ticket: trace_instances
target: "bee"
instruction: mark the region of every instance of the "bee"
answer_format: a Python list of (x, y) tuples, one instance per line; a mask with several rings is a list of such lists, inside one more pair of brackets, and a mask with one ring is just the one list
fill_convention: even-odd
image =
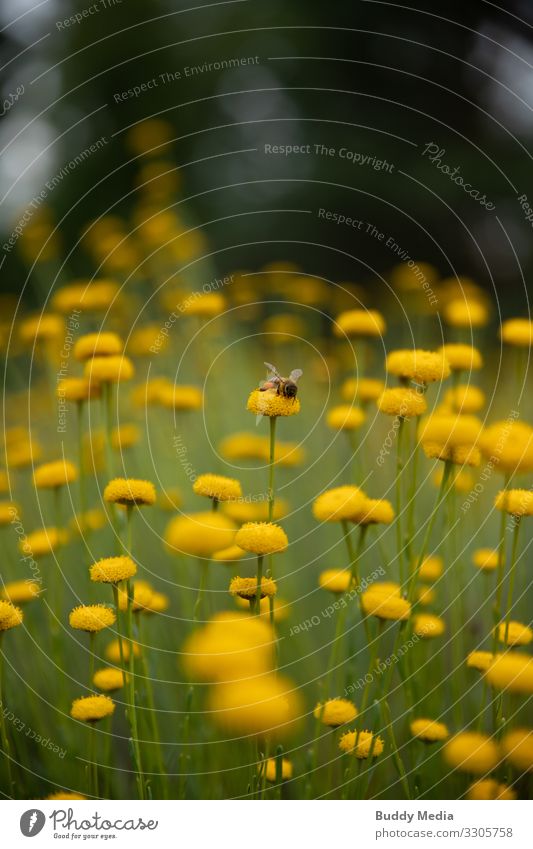
[(275, 389), (277, 395), (281, 395), (292, 400), (296, 397), (298, 389), (297, 382), (304, 372), (300, 369), (294, 369), (290, 374), (288, 378), (281, 376), (273, 364), (266, 362), (264, 364), (268, 370), (267, 378), (260, 387), (260, 391), (272, 390)]

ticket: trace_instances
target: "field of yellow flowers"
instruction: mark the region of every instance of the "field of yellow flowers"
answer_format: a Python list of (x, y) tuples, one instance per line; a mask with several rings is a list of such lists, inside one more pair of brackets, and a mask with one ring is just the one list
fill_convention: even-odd
[[(81, 237), (88, 278), (69, 278), (52, 212), (43, 210), (25, 230), (20, 247), (36, 282), (31, 294), (2, 301), (2, 338), (5, 363), (0, 519), (2, 541), (0, 620), (0, 789), (4, 798), (527, 799), (533, 763), (531, 709), (533, 666), (530, 645), (533, 438), (530, 360), (533, 322), (501, 313), (497, 298), (468, 278), (444, 279), (429, 264), (400, 264), (385, 275), (377, 292), (357, 282), (328, 281), (288, 262), (218, 273), (211, 264), (206, 236), (173, 209), (174, 171), (155, 156), (137, 177), (141, 190), (130, 218), (108, 215), (88, 223)], [(141, 150), (166, 128), (155, 120), (137, 128), (130, 141)]]

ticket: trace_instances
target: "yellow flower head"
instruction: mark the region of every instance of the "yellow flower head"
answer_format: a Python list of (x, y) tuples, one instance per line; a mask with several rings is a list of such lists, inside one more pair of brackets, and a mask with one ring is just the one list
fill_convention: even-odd
[(333, 593), (343, 593), (348, 591), (351, 583), (351, 572), (347, 569), (337, 570), (339, 569), (329, 569), (320, 573), (319, 578), (319, 586)]
[(516, 800), (516, 793), (508, 785), (501, 783), (494, 779), (486, 778), (474, 782), (469, 788), (467, 792), (467, 799), (472, 800), (488, 800), (492, 801), (499, 800)]
[(149, 601), (143, 609), (143, 613), (164, 613), (170, 606), (170, 599), (166, 594), (153, 590)]
[(486, 651), (473, 651), (468, 655), (466, 663), (467, 667), (475, 669), (484, 672), (488, 669), (494, 659), (494, 655), (490, 652)]
[(187, 638), (181, 652), (183, 665), (187, 673), (193, 678), (209, 682), (238, 680), (271, 671), (273, 667), (274, 655), (273, 633), (269, 623), (256, 616), (251, 616), (238, 612), (218, 614), (203, 627), (195, 631)]
[(157, 506), (165, 512), (176, 512), (183, 502), (183, 497), (181, 491), (176, 487), (166, 487), (164, 491), (159, 494), (157, 502)]
[[(142, 580), (138, 580), (133, 583), (132, 590), (132, 612), (145, 611), (150, 608), (154, 593), (152, 586), (146, 581)], [(118, 605), (120, 611), (126, 611), (128, 606), (128, 595), (126, 590), (119, 589), (118, 596)]]
[(464, 344), (449, 344), (442, 346), (439, 350), (446, 359), (452, 371), (468, 371), (481, 369), (483, 365), (481, 353), (474, 347)]
[[(501, 622), (494, 631), (496, 631), (499, 641), (509, 646), (525, 646), (532, 642), (533, 638), (533, 630), (526, 625), (515, 621), (510, 621), (507, 626), (505, 622)], [(507, 638), (504, 637), (507, 630)]]
[(481, 422), (476, 417), (468, 415), (442, 415), (434, 414), (421, 421), (419, 428), (419, 438), (422, 443), (431, 442), (440, 444), (448, 448), (471, 447), (476, 443), (480, 435), (482, 427)]
[(266, 441), (262, 435), (245, 432), (238, 432), (224, 438), (219, 445), (219, 450), (223, 457), (229, 460), (268, 460), (268, 453), (265, 452), (266, 445)]
[(460, 385), (455, 388), (450, 389), (445, 393), (444, 403), (449, 406), (451, 411), (461, 414), (473, 414), (479, 412), (484, 406), (486, 401), (485, 394), (482, 390), (475, 386), (469, 384), (465, 385)]
[(52, 307), (64, 315), (69, 315), (75, 308), (84, 312), (102, 312), (108, 309), (116, 298), (119, 292), (119, 286), (114, 280), (79, 281), (62, 287), (55, 292), (52, 299)]
[(174, 385), (170, 384), (167, 386), (161, 386), (158, 392), (157, 399), (163, 407), (181, 412), (198, 410), (202, 408), (203, 404), (203, 397), (201, 389), (195, 386), (183, 385)]
[(382, 380), (367, 378), (348, 378), (343, 384), (341, 388), (342, 399), (348, 402), (352, 402), (356, 399), (364, 404), (370, 401), (376, 401), (385, 389), (385, 386)]
[(486, 735), (476, 732), (462, 732), (451, 738), (445, 745), (443, 751), (443, 756), (447, 765), (457, 770), (474, 774), (484, 774), (491, 771), (498, 765), (500, 758), (498, 746), (496, 742)]
[(415, 615), (413, 618), (413, 633), (422, 638), (423, 639), (429, 639), (440, 636), (445, 632), (446, 628), (444, 620), (435, 615), (429, 614), (424, 614), (420, 613)]
[(19, 333), (21, 341), (27, 345), (41, 341), (48, 342), (52, 342), (59, 339), (64, 334), (65, 324), (64, 320), (61, 316), (54, 314), (43, 314), (27, 318), (20, 324)]
[(248, 552), (259, 556), (283, 552), (288, 546), (288, 539), (286, 533), (280, 526), (273, 523), (263, 522), (249, 522), (242, 526), (235, 536), (235, 544)]
[[(223, 502), (223, 512), (237, 524), (244, 524), (248, 522), (253, 522), (268, 521), (269, 515), (269, 505), (267, 501), (253, 501), (244, 499), (233, 501)], [(286, 516), (290, 508), (286, 500), (281, 498), (276, 498), (273, 510), (273, 520), (279, 520)]]
[(118, 556), (116, 557), (104, 558), (93, 564), (90, 568), (90, 574), (91, 580), (95, 582), (116, 584), (132, 577), (136, 574), (137, 568), (133, 560), (127, 556)]
[(9, 524), (20, 515), (20, 510), (19, 505), (11, 501), (0, 502), (0, 526), (4, 526)]
[(422, 741), (428, 743), (439, 742), (445, 740), (449, 737), (449, 731), (447, 727), (444, 723), (429, 719), (423, 718), (413, 720), (410, 724), (410, 729), (413, 736)]
[(313, 504), (313, 514), (316, 519), (321, 522), (345, 521), (356, 521), (361, 514), (367, 500), (364, 492), (355, 486), (345, 485), (328, 490), (317, 497)]
[[(264, 771), (267, 781), (274, 783), (276, 782), (277, 762), (275, 758), (271, 758), (262, 765), (259, 764), (258, 771)], [(291, 761), (285, 758), (282, 758), (281, 778), (283, 781), (290, 780), (293, 776), (293, 766)]]
[(464, 328), (481, 327), (486, 325), (489, 319), (489, 313), (487, 307), (481, 302), (474, 300), (466, 301), (463, 299), (457, 298), (446, 304), (443, 310), (443, 316), (445, 321), (451, 326)]
[(277, 739), (287, 736), (293, 729), (296, 721), (301, 714), (301, 704), (295, 686), (289, 681), (273, 674), (266, 674), (255, 678), (233, 682), (216, 684), (211, 690), (209, 704), (213, 719), (218, 724), (227, 732), (240, 735), (265, 736)]
[[(478, 467), (481, 461), (481, 454), (478, 448), (474, 446), (466, 445), (454, 447), (440, 443), (428, 441), (423, 441), (422, 447), (426, 456), (430, 459), (438, 459), (444, 461), (449, 461), (454, 464), (461, 467), (465, 466)], [(457, 474), (452, 481), (457, 488)]]
[(115, 356), (98, 356), (91, 359), (86, 362), (84, 373), (91, 383), (101, 384), (102, 383), (118, 383), (132, 379), (134, 375), (134, 368), (132, 362), (128, 357), (121, 355)]
[(257, 415), (272, 417), (283, 416), (285, 417), (294, 415), (300, 412), (300, 400), (296, 397), (288, 398), (280, 394), (279, 395), (273, 390), (265, 390), (255, 389), (250, 394), (247, 401), (247, 410)]
[(529, 728), (516, 728), (506, 733), (502, 738), (501, 745), (505, 759), (521, 772), (529, 772), (533, 771), (533, 730)]
[(140, 429), (136, 424), (130, 423), (125, 423), (113, 429), (111, 436), (111, 444), (114, 449), (118, 451), (123, 451), (134, 446), (139, 442), (141, 435)]
[(398, 416), (402, 418), (410, 418), (419, 416), (426, 412), (427, 408), (427, 403), (423, 394), (413, 389), (409, 388), (399, 387), (400, 388), (385, 389), (378, 399), (377, 404), (378, 409), (384, 414), (389, 415)]
[(170, 550), (200, 557), (210, 557), (217, 551), (228, 547), (233, 544), (235, 536), (235, 525), (228, 517), (219, 512), (207, 511), (179, 515), (173, 518), (167, 526), (165, 533), (165, 542)]
[(113, 714), (115, 708), (115, 704), (108, 696), (100, 695), (88, 696), (75, 699), (72, 703), (70, 714), (76, 720), (87, 722), (95, 722)]
[[(116, 664), (121, 664), (121, 659), (120, 644), (118, 639), (115, 639), (107, 645), (104, 653), (107, 660)], [(126, 641), (123, 641), (122, 646), (122, 653), (125, 661), (128, 662), (130, 655), (130, 643)], [(133, 643), (133, 654), (135, 658), (140, 657), (141, 652), (138, 643)]]
[(498, 421), (483, 430), (479, 443), (480, 448), (484, 456), (493, 461), (494, 468), (503, 472), (528, 472), (533, 470), (533, 429), (527, 423), (517, 420), (512, 421)]
[(403, 621), (409, 618), (411, 611), (411, 606), (409, 602), (396, 594), (396, 592), (389, 592), (378, 589), (372, 587), (361, 595), (361, 604), (365, 615), (372, 615), (384, 620)]
[(185, 298), (182, 304), (182, 310), (184, 314), (204, 318), (209, 318), (222, 314), (226, 308), (226, 301), (223, 295), (217, 292), (210, 292), (204, 293), (194, 292)]
[(112, 667), (104, 667), (95, 671), (93, 678), (93, 683), (96, 688), (108, 692), (120, 689), (125, 685), (123, 670)]
[(431, 587), (425, 585), (421, 585), (416, 588), (416, 599), (418, 603), (424, 606), (430, 605), (434, 603), (436, 598), (436, 594), (435, 590)]
[(364, 423), (366, 416), (364, 412), (359, 408), (347, 404), (345, 405), (339, 405), (328, 411), (326, 419), (328, 427), (335, 430), (347, 430), (349, 431), (358, 429)]
[(91, 384), (87, 378), (83, 377), (72, 377), (66, 378), (59, 381), (57, 389), (57, 394), (58, 398), (73, 402), (83, 402), (100, 396), (100, 388), (96, 383)]
[(390, 502), (385, 499), (375, 499), (365, 498), (360, 514), (354, 520), (358, 525), (381, 524), (389, 524), (394, 520), (395, 514), (394, 510)]
[(332, 698), (323, 703), (318, 703), (315, 708), (313, 714), (316, 719), (319, 719), (322, 724), (331, 727), (338, 727), (342, 725), (353, 721), (358, 714), (357, 708), (351, 701), (340, 698)]
[(533, 515), (533, 491), (522, 489), (501, 490), (496, 497), (495, 502), (495, 506), (497, 509), (517, 517), (529, 516)]
[(499, 334), (502, 341), (506, 344), (518, 347), (531, 347), (533, 340), (533, 321), (523, 318), (515, 318), (504, 321), (501, 326)]
[(0, 632), (8, 630), (20, 625), (23, 620), (23, 615), (22, 610), (14, 605), (9, 601), (0, 599)]
[(499, 558), (498, 550), (487, 548), (480, 548), (473, 551), (472, 560), (473, 564), (479, 569), (483, 571), (493, 571), (498, 568)]
[(114, 611), (109, 607), (102, 604), (93, 604), (95, 605), (79, 606), (73, 609), (69, 616), (69, 622), (72, 628), (92, 633), (98, 632), (114, 624), (116, 617)]
[(430, 555), (425, 558), (421, 564), (418, 577), (423, 581), (436, 581), (441, 577), (444, 567), (442, 557), (435, 555)]
[(343, 312), (338, 316), (334, 325), (334, 332), (337, 337), (381, 337), (386, 331), (386, 324), (382, 314), (374, 310), (369, 310), (356, 309)]
[(231, 565), (244, 557), (246, 553), (243, 549), (236, 545), (232, 545), (228, 547), (215, 552), (212, 557), (213, 561)]
[(116, 478), (107, 484), (104, 491), (104, 500), (111, 503), (117, 503), (128, 507), (135, 506), (151, 505), (155, 503), (156, 497), (155, 486), (150, 482), (145, 480)]
[(339, 742), (339, 748), (344, 752), (354, 756), (359, 759), (365, 759), (371, 756), (376, 757), (382, 754), (384, 748), (384, 744), (382, 738), (375, 735), (371, 732), (363, 730), (359, 732), (346, 732), (341, 738)]
[(533, 657), (517, 652), (508, 652), (504, 654), (496, 654), (493, 659), (485, 674), (485, 678), (492, 687), (499, 690), (505, 689), (512, 693), (533, 694)]
[(167, 336), (162, 335), (160, 325), (156, 324), (150, 324), (135, 328), (127, 342), (127, 351), (129, 355), (141, 357), (148, 356), (153, 353), (151, 350), (155, 345), (158, 352), (162, 350), (167, 346), (168, 338)]
[(62, 541), (61, 533), (55, 528), (51, 527), (37, 530), (29, 534), (19, 541), (19, 549), (24, 555), (28, 555), (36, 559), (45, 556), (58, 548)]
[[(229, 591), (231, 595), (249, 600), (257, 598), (257, 588), (258, 586), (256, 578), (243, 578), (236, 576), (230, 581)], [(270, 578), (262, 577), (261, 582), (261, 598), (267, 597), (272, 598), (277, 592), (277, 584)]]
[(80, 337), (75, 344), (74, 349), (74, 356), (79, 361), (86, 361), (96, 357), (104, 357), (117, 356), (123, 353), (123, 341), (117, 334), (110, 332), (99, 332), (85, 335)]
[(85, 800), (88, 798), (80, 794), (60, 791), (49, 795), (45, 798), (48, 800)]
[(434, 352), (417, 349), (411, 350), (395, 350), (387, 356), (386, 365), (387, 372), (405, 380), (411, 380), (419, 384), (426, 384), (446, 379), (450, 374), (450, 367), (442, 351)]
[(17, 580), (5, 584), (0, 591), (0, 596), (13, 604), (23, 604), (33, 600), (39, 596), (40, 592), (40, 585), (37, 581), (29, 580)]
[(240, 482), (235, 479), (215, 474), (202, 474), (194, 481), (193, 490), (196, 494), (211, 498), (220, 501), (234, 501), (242, 497), (242, 491)]
[(64, 460), (53, 461), (40, 466), (35, 470), (34, 477), (34, 483), (37, 488), (56, 488), (73, 482), (77, 477), (77, 470), (72, 462)]

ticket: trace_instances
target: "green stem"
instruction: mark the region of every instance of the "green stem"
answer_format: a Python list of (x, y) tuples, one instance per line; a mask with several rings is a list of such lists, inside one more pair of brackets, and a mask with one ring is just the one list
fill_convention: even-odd
[[(493, 619), (495, 632), (493, 636), (492, 651), (494, 654), (497, 650), (498, 641), (497, 632), (498, 625), (501, 620), (501, 612), (503, 593), (503, 587), (505, 574), (506, 556), (506, 529), (507, 513), (502, 509), (500, 521), (500, 528), (498, 552), (499, 553), (498, 562), (496, 593), (496, 597), (494, 607)], [(511, 475), (507, 474), (504, 481), (504, 492), (507, 491)], [(502, 508), (507, 506), (503, 503)]]
[(509, 573), (509, 581), (505, 617), (504, 645), (507, 645), (511, 615), (515, 579), (517, 556), (518, 548), (519, 534), (521, 523), (520, 517), (515, 517), (515, 521)]
[(270, 427), (269, 461), (268, 492), (268, 521), (272, 523), (274, 510), (274, 478), (276, 429), (277, 417), (275, 416), (269, 417)]
[(260, 606), (262, 591), (262, 585), (263, 563), (264, 558), (262, 555), (258, 555), (257, 562), (257, 582), (255, 602), (255, 613), (258, 617), (261, 613), (261, 604)]
[(196, 599), (193, 611), (193, 620), (196, 622), (200, 620), (200, 616), (203, 599), (207, 583), (209, 560), (205, 559), (200, 559), (200, 580)]
[(363, 551), (368, 525), (361, 525), (357, 548), (354, 550), (348, 522), (344, 519), (341, 524), (349, 559), (351, 575), (351, 582), (350, 589), (355, 589), (357, 593), (359, 606), (366, 637), (367, 643), (370, 644), (370, 634), (367, 619), (363, 611), (361, 599), (361, 581), (359, 572), (358, 563)]
[(137, 784), (140, 799), (145, 799), (144, 777), (142, 770), (142, 763), (139, 738), (136, 706), (135, 689), (135, 666), (133, 632), (133, 618), (132, 611), (133, 593), (131, 581), (129, 578), (126, 583), (127, 591), (127, 603), (126, 620), (127, 638), (129, 650), (128, 665), (128, 697), (132, 738), (132, 744), (134, 755)]
[(411, 793), (404, 765), (398, 750), (393, 728), (390, 710), (387, 700), (383, 699), (381, 704), (384, 718), (384, 724), (389, 736), (393, 757), (393, 761), (399, 774), (401, 783), (407, 799), (411, 800)]
[(405, 420), (401, 416), (397, 418), (399, 422), (396, 440), (396, 468), (395, 489), (396, 511), (396, 538), (398, 557), (400, 578), (400, 582), (403, 587), (405, 579), (403, 565), (404, 558), (402, 553), (403, 545), (403, 538), (401, 526), (402, 492), (402, 472), (403, 468), (402, 445), (402, 439)]
[(12, 774), (10, 748), (4, 713), (5, 707), (4, 688), (4, 662), (3, 639), (3, 632), (0, 630), (0, 722), (0, 737), (7, 771), (9, 794), (13, 794), (13, 778)]
[(423, 540), (421, 550), (414, 569), (410, 577), (408, 584), (408, 597), (411, 602), (413, 600), (417, 582), (421, 566), (426, 556), (429, 542), (439, 509), (446, 494), (446, 489), (451, 471), (452, 467), (452, 463), (447, 460), (444, 465), (444, 469), (441, 483), (436, 498), (432, 512), (426, 526), (426, 531)]
[[(79, 478), (79, 498), (80, 524), (83, 536), (86, 532), (83, 526), (83, 522), (87, 509), (86, 479), (83, 458), (83, 422), (84, 402), (81, 401), (76, 404), (77, 412), (77, 432), (78, 454)], [(87, 529), (87, 536), (89, 535), (89, 529)]]
[[(154, 742), (156, 755), (156, 763), (162, 789), (163, 798), (167, 798), (166, 787), (166, 771), (164, 765), (161, 746), (161, 741), (157, 721), (154, 697), (152, 684), (149, 673), (145, 652), (141, 653), (141, 667), (142, 673), (145, 683), (145, 688), (151, 734)], [(140, 641), (144, 646), (144, 641), (142, 637), (142, 612), (139, 615), (139, 635)]]
[(95, 659), (94, 649), (95, 637), (95, 632), (90, 632), (89, 637), (89, 689), (92, 690), (94, 689), (93, 679), (94, 675)]

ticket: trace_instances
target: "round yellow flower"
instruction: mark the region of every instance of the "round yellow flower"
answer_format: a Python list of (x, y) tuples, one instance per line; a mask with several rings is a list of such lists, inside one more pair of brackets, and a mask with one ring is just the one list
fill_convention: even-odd
[(501, 745), (505, 759), (509, 761), (514, 767), (522, 772), (533, 771), (533, 730), (528, 728), (516, 728), (506, 733), (502, 738)]
[(243, 735), (255, 735), (282, 738), (292, 731), (295, 723), (301, 713), (301, 705), (294, 684), (274, 674), (267, 674), (250, 679), (227, 683), (216, 684), (211, 690), (209, 704), (213, 719), (227, 732)]
[(361, 595), (361, 601), (363, 612), (367, 615), (372, 615), (384, 620), (403, 621), (409, 618), (411, 611), (411, 606), (409, 602), (402, 598), (392, 591), (389, 592), (371, 587)]
[(215, 552), (212, 557), (214, 561), (231, 565), (244, 557), (246, 553), (243, 549), (236, 545), (232, 545), (228, 547)]
[[(244, 524), (248, 522), (253, 522), (268, 521), (269, 517), (269, 506), (268, 501), (254, 501), (244, 498), (236, 501), (223, 502), (222, 507), (223, 512), (237, 524)], [(286, 500), (282, 498), (276, 498), (274, 503), (273, 516), (273, 520), (279, 520), (288, 514), (290, 507)]]
[(166, 487), (164, 491), (158, 494), (157, 506), (167, 512), (176, 512), (181, 506), (183, 502), (183, 497), (181, 491), (176, 487)]
[(127, 556), (118, 556), (116, 557), (104, 558), (93, 564), (90, 568), (90, 574), (91, 580), (95, 582), (116, 584), (132, 577), (136, 574), (137, 568), (133, 560)]
[(475, 300), (466, 301), (463, 299), (457, 298), (444, 306), (443, 312), (443, 316), (446, 322), (451, 326), (464, 328), (481, 327), (487, 324), (489, 317), (489, 313), (485, 305)]
[(111, 444), (113, 448), (118, 451), (123, 451), (136, 445), (139, 441), (141, 437), (141, 432), (138, 426), (132, 423), (125, 423), (113, 429), (111, 436)]
[[(230, 581), (229, 591), (231, 595), (238, 596), (243, 599), (252, 600), (257, 597), (257, 579), (252, 577), (248, 578), (243, 578), (236, 576)], [(267, 597), (272, 598), (277, 592), (277, 584), (270, 578), (262, 577), (261, 582), (261, 598)]]
[(183, 385), (170, 385), (159, 387), (157, 400), (166, 408), (181, 412), (198, 410), (202, 408), (203, 404), (203, 397), (201, 389), (195, 386)]
[(0, 590), (0, 596), (13, 604), (21, 604), (26, 603), (38, 597), (41, 589), (40, 585), (37, 581), (29, 580), (17, 580), (5, 584)]
[(96, 688), (108, 692), (117, 690), (123, 687), (125, 682), (123, 670), (112, 667), (104, 667), (95, 671), (93, 678), (93, 683)]
[(443, 757), (448, 766), (461, 771), (476, 774), (484, 774), (491, 771), (498, 765), (500, 758), (498, 745), (487, 735), (476, 732), (463, 732), (456, 735), (445, 744), (443, 751)]
[(31, 556), (35, 559), (43, 557), (57, 549), (62, 540), (61, 533), (55, 528), (51, 527), (37, 530), (30, 533), (19, 541), (19, 550), (25, 555)]
[(20, 510), (19, 505), (11, 501), (0, 502), (0, 526), (4, 526), (10, 524), (20, 515)]
[(260, 556), (283, 552), (288, 546), (288, 539), (286, 533), (280, 526), (273, 523), (263, 522), (249, 522), (242, 526), (235, 536), (235, 544), (246, 551)]
[(51, 301), (53, 308), (64, 315), (67, 315), (76, 309), (85, 312), (101, 312), (107, 310), (116, 298), (119, 292), (119, 286), (114, 280), (95, 280), (77, 281), (62, 287), (55, 292)]
[(423, 606), (427, 606), (433, 604), (436, 598), (436, 594), (435, 590), (431, 587), (425, 585), (421, 585), (416, 588), (416, 600), (419, 604)]
[(122, 354), (123, 348), (123, 344), (122, 340), (116, 333), (108, 332), (98, 332), (84, 335), (79, 338), (75, 344), (74, 349), (74, 356), (79, 361), (86, 361), (96, 357), (105, 357), (116, 356)]
[(482, 549), (477, 549), (473, 552), (472, 559), (473, 564), (479, 569), (483, 571), (493, 571), (498, 568), (499, 558), (499, 554), (497, 550), (488, 548), (480, 548)]
[(494, 468), (503, 472), (528, 472), (533, 470), (533, 428), (524, 422), (518, 420), (510, 421), (503, 420), (495, 423), (484, 429), (479, 441), (479, 446), (484, 456), (492, 461)]
[(143, 613), (164, 613), (170, 606), (170, 599), (166, 594), (153, 590), (149, 599), (143, 608)]
[[(143, 580), (138, 580), (133, 582), (132, 589), (132, 612), (145, 611), (150, 607), (154, 593), (154, 590), (148, 582)], [(119, 589), (118, 596), (118, 605), (120, 611), (126, 611), (128, 606), (128, 595), (127, 591), (123, 589)]]
[(155, 503), (156, 497), (156, 493), (154, 485), (150, 481), (127, 478), (115, 478), (106, 485), (104, 492), (104, 500), (111, 503), (117, 503), (128, 507), (135, 506), (151, 505)]
[(215, 474), (202, 474), (194, 481), (193, 488), (194, 493), (200, 495), (208, 497), (218, 501), (234, 501), (242, 497), (242, 491), (240, 482), (235, 479)]
[[(526, 625), (515, 621), (510, 621), (507, 627), (505, 622), (501, 622), (494, 631), (497, 631), (498, 640), (505, 643), (510, 646), (521, 646), (528, 645), (533, 639), (533, 630)], [(507, 638), (505, 639), (506, 630), (508, 629)]]
[(399, 350), (391, 352), (386, 358), (386, 371), (404, 380), (411, 380), (420, 384), (426, 384), (446, 379), (450, 374), (450, 367), (442, 351), (437, 352), (416, 349), (412, 350)]
[(338, 316), (334, 324), (334, 332), (337, 337), (381, 337), (386, 331), (386, 324), (382, 314), (374, 310), (369, 310), (356, 309), (343, 312)]
[[(266, 763), (258, 767), (258, 771), (266, 770), (265, 771), (266, 780), (272, 783), (276, 782), (277, 762), (275, 758), (270, 758)], [(293, 766), (291, 761), (285, 758), (282, 758), (282, 764), (281, 779), (284, 781), (292, 779), (293, 774)]]
[(366, 403), (370, 401), (376, 401), (383, 392), (385, 388), (384, 382), (382, 380), (370, 378), (348, 378), (343, 384), (341, 388), (341, 394), (344, 401), (351, 402), (356, 398), (362, 403)]
[(193, 632), (184, 643), (181, 653), (183, 666), (190, 676), (203, 681), (226, 681), (237, 680), (271, 671), (273, 667), (274, 657), (274, 644), (272, 630), (269, 623), (260, 617), (235, 612), (218, 614), (203, 627)]
[(208, 511), (180, 515), (172, 519), (167, 526), (165, 533), (165, 541), (170, 550), (201, 557), (210, 557), (217, 551), (228, 547), (233, 544), (235, 537), (235, 525), (228, 517), (219, 512)]
[(155, 347), (158, 352), (166, 348), (168, 341), (168, 337), (161, 334), (161, 327), (157, 324), (150, 324), (136, 328), (132, 333), (127, 342), (127, 351), (129, 355), (141, 357), (150, 355)]
[[(119, 664), (121, 663), (120, 643), (118, 639), (115, 639), (108, 644), (104, 652), (106, 659), (112, 663)], [(125, 662), (129, 661), (130, 651), (130, 645), (128, 641), (124, 640), (122, 642), (122, 652)], [(135, 658), (140, 657), (141, 652), (138, 643), (133, 643), (133, 654)]]
[(505, 784), (501, 783), (494, 779), (487, 778), (476, 781), (468, 788), (467, 795), (467, 799), (472, 800), (488, 800), (492, 801), (499, 800), (512, 800), (516, 799), (516, 794), (510, 787)]
[(442, 557), (435, 555), (430, 555), (425, 558), (421, 564), (418, 576), (421, 581), (437, 581), (441, 576), (443, 572), (444, 566)]
[(375, 499), (365, 498), (361, 511), (357, 517), (353, 521), (360, 525), (379, 524), (389, 524), (394, 520), (395, 514), (394, 510), (390, 502), (385, 499)]
[(367, 759), (372, 752), (372, 757), (376, 757), (382, 754), (384, 748), (384, 744), (382, 738), (378, 736), (377, 737), (371, 732), (365, 730), (358, 732), (346, 732), (341, 738), (339, 742), (339, 748), (344, 752), (354, 756), (359, 759)]
[(268, 460), (268, 454), (265, 455), (265, 449), (266, 441), (261, 435), (247, 432), (238, 432), (224, 438), (219, 445), (219, 450), (223, 457), (229, 460)]
[(423, 394), (411, 388), (397, 387), (399, 388), (385, 389), (377, 401), (377, 406), (380, 411), (387, 415), (399, 416), (401, 418), (407, 418), (418, 417), (427, 411), (427, 403)]
[(95, 633), (113, 625), (116, 620), (116, 616), (113, 610), (109, 607), (102, 604), (93, 604), (95, 605), (79, 606), (73, 609), (69, 616), (69, 622), (72, 628), (88, 632)]
[(505, 689), (514, 693), (533, 694), (533, 657), (517, 652), (506, 652), (508, 653), (495, 655), (485, 674), (486, 679), (491, 686), (500, 690)]
[[(422, 447), (426, 456), (430, 459), (438, 459), (444, 461), (449, 461), (454, 464), (461, 467), (467, 465), (473, 467), (479, 466), (481, 461), (481, 454), (478, 448), (474, 446), (466, 445), (455, 447), (436, 442), (424, 441)], [(457, 476), (453, 479), (456, 486)]]
[(503, 511), (516, 517), (533, 516), (533, 491), (522, 489), (501, 490), (496, 497), (495, 502), (495, 507), (499, 510)]
[(101, 384), (102, 383), (118, 383), (132, 379), (134, 375), (134, 368), (132, 362), (128, 357), (121, 355), (115, 356), (98, 356), (91, 359), (86, 362), (84, 373), (91, 383)]
[(357, 708), (351, 701), (340, 698), (333, 698), (327, 700), (324, 704), (318, 703), (315, 708), (313, 715), (317, 719), (323, 724), (330, 727), (338, 727), (354, 720), (358, 714)]
[(509, 319), (503, 322), (500, 329), (499, 334), (502, 341), (507, 344), (518, 347), (531, 347), (533, 340), (533, 321), (523, 318), (515, 318)]
[(470, 447), (476, 443), (480, 435), (482, 427), (481, 422), (475, 416), (459, 415), (441, 415), (435, 414), (420, 422), (419, 435), (421, 443), (430, 442), (441, 444), (447, 448)]
[(300, 402), (297, 397), (289, 398), (282, 395), (278, 395), (274, 390), (261, 391), (260, 389), (255, 389), (250, 393), (247, 403), (247, 410), (257, 415), (272, 417), (283, 416), (285, 417), (294, 415), (300, 412)]
[(460, 385), (447, 391), (443, 402), (450, 407), (451, 411), (461, 414), (474, 414), (480, 411), (484, 406), (486, 401), (485, 394), (481, 389), (475, 386), (469, 384), (467, 385)]
[(364, 492), (355, 486), (346, 485), (327, 490), (315, 499), (313, 503), (313, 516), (320, 522), (347, 521), (354, 521), (360, 516), (365, 504), (367, 500)]
[(57, 389), (57, 393), (58, 399), (62, 399), (73, 402), (83, 402), (100, 396), (100, 387), (94, 383), (92, 384), (86, 377), (71, 377), (65, 378), (59, 381)]
[(319, 586), (333, 593), (342, 593), (347, 592), (350, 586), (352, 578), (350, 570), (346, 569), (329, 569), (320, 573), (319, 578)]
[(115, 704), (108, 696), (100, 695), (88, 696), (75, 699), (72, 703), (70, 714), (76, 720), (87, 722), (94, 722), (112, 715), (115, 709)]
[(336, 430), (356, 430), (364, 423), (366, 416), (364, 412), (359, 408), (348, 405), (340, 405), (331, 409), (327, 414), (326, 420), (329, 428)]
[(438, 616), (430, 614), (424, 614), (420, 613), (413, 617), (413, 633), (424, 639), (428, 639), (440, 636), (444, 633), (446, 629), (445, 622)]
[(439, 742), (445, 740), (449, 737), (449, 732), (448, 728), (444, 723), (429, 719), (423, 718), (413, 720), (410, 724), (410, 728), (412, 735), (418, 739), (428, 743)]
[(23, 615), (22, 610), (14, 605), (9, 601), (0, 599), (0, 632), (8, 630), (20, 625), (23, 620)]
[(468, 371), (481, 369), (483, 365), (481, 353), (475, 347), (464, 344), (457, 344), (449, 343), (438, 349), (446, 359), (452, 371), (460, 371), (464, 370)]
[(493, 660), (494, 656), (491, 652), (485, 651), (473, 651), (468, 655), (466, 663), (468, 668), (472, 668), (484, 672), (489, 668)]
[(19, 335), (22, 342), (26, 344), (32, 344), (39, 341), (52, 342), (61, 338), (65, 330), (65, 324), (64, 320), (61, 316), (54, 314), (41, 314), (24, 319), (20, 325), (19, 330)]
[(77, 479), (77, 470), (72, 462), (65, 460), (59, 460), (53, 462), (47, 463), (40, 466), (34, 471), (34, 483), (37, 488), (56, 488), (71, 483)]
[(184, 314), (205, 318), (210, 318), (219, 315), (224, 312), (226, 305), (226, 301), (223, 295), (217, 292), (211, 292), (203, 293), (193, 292), (188, 296), (186, 296), (182, 304), (182, 310)]

